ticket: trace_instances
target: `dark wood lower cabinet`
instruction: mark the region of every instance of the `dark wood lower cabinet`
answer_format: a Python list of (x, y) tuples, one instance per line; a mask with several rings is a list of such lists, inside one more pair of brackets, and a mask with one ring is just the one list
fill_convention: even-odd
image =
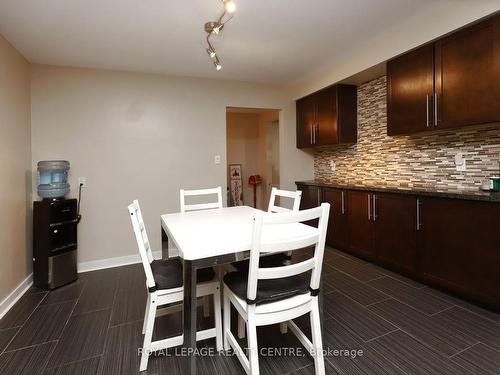
[(417, 201), (416, 197), (412, 196), (396, 194), (376, 193), (374, 196), (373, 208), (375, 229), (374, 232), (374, 239), (375, 257), (378, 262), (392, 269), (404, 272), (404, 273), (414, 275), (416, 267), (416, 249)]
[[(300, 185), (296, 185), (298, 190), (302, 191), (300, 210), (303, 210), (312, 208), (320, 206), (322, 189), (316, 186)], [(318, 220), (313, 220), (304, 223), (306, 224), (317, 227), (318, 223)]]
[(419, 272), (422, 278), (431, 282), (436, 285), (450, 290), (475, 300), (500, 309), (500, 204), (494, 203), (434, 198), (421, 198), (421, 227), (418, 233), (419, 261)]
[(343, 190), (324, 188), (322, 192), (322, 202), (330, 203), (330, 211), (327, 236), (326, 241), (328, 245), (341, 250), (345, 250), (348, 249), (349, 243), (349, 227), (347, 217), (347, 192)]
[(348, 191), (348, 212), (349, 242), (348, 251), (356, 255), (369, 259), (373, 259), (374, 255), (373, 241), (374, 239), (374, 228), (372, 216), (372, 204), (373, 194), (363, 191)]

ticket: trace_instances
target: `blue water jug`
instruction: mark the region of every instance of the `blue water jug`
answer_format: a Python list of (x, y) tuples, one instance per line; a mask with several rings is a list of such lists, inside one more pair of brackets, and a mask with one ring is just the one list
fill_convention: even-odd
[(64, 198), (70, 191), (70, 186), (67, 181), (70, 164), (68, 161), (60, 160), (53, 160), (49, 161), (42, 161), (38, 162), (38, 170), (40, 178), (40, 182), (38, 186), (38, 195), (43, 198)]

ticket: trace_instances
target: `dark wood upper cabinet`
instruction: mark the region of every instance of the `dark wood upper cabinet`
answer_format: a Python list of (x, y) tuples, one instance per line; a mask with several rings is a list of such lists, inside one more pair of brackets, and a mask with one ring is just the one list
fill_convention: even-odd
[(500, 121), (500, 15), (455, 33), (435, 43), (436, 88), (437, 98), (437, 128), (452, 128)]
[(348, 251), (356, 255), (369, 259), (373, 259), (374, 253), (374, 248), (373, 244), (374, 236), (374, 229), (372, 212), (373, 196), (371, 193), (362, 191), (349, 191), (348, 196), (348, 217), (349, 239), (349, 244)]
[(427, 45), (388, 62), (387, 67), (387, 131), (388, 135), (393, 135), (408, 134), (428, 130), (432, 125), (432, 115), (431, 106), (434, 87), (434, 49), (433, 45)]
[(439, 129), (457, 128), (471, 125), (500, 122), (500, 38), (500, 14), (486, 20), (458, 31), (433, 43), (423, 46), (387, 62), (387, 95), (388, 135), (409, 134)]
[(432, 282), (437, 285), (473, 299), (500, 308), (500, 204), (493, 204), (486, 202), (467, 201), (426, 197), (421, 199), (420, 215), (421, 219), (421, 226), (418, 232), (419, 262), (420, 272), (423, 278)]
[(355, 143), (357, 139), (357, 87), (352, 85), (335, 85), (298, 100), (296, 101), (297, 119), (297, 147), (301, 148), (349, 143)]
[(313, 137), (312, 139), (313, 126), (315, 119), (315, 102), (313, 97), (309, 96), (302, 99), (296, 102), (296, 118), (297, 140), (297, 147), (300, 148), (313, 147)]
[(416, 268), (416, 256), (417, 246), (416, 242), (417, 222), (417, 198), (413, 196), (397, 194), (381, 193), (375, 193), (374, 198), (373, 207), (375, 230), (374, 238), (375, 256), (378, 261), (392, 269), (403, 272), (407, 274), (415, 274)]
[(329, 188), (323, 188), (322, 193), (322, 202), (330, 203), (330, 211), (326, 241), (328, 245), (341, 250), (345, 250), (348, 249), (349, 243), (349, 229), (347, 217), (347, 191)]

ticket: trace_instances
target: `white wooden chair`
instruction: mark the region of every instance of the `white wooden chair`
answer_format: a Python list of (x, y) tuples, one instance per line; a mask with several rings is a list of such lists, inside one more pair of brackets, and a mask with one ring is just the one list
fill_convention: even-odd
[[(289, 191), (278, 189), (274, 187), (272, 188), (268, 208), (268, 212), (273, 213), (278, 213), (294, 211), (299, 211), (301, 199), (302, 191), (299, 190), (295, 191)], [(284, 253), (268, 256), (264, 259), (263, 266), (268, 267), (291, 264), (291, 251), (285, 254)], [(276, 205), (276, 198), (280, 198), (283, 197), (293, 199), (292, 209)], [(240, 315), (238, 318), (238, 338), (245, 338), (245, 323)], [(248, 269), (248, 261), (243, 261), (234, 264), (233, 269), (241, 271)], [(280, 329), (283, 334), (287, 332), (287, 324), (282, 324)]]
[[(244, 272), (234, 272), (224, 276), (224, 345), (226, 350), (233, 348), (247, 374), (259, 375), (259, 365), (256, 327), (285, 322), (314, 358), (316, 375), (325, 375), (325, 369), (322, 349), (321, 326), (318, 299), (320, 281), (330, 204), (324, 203), (319, 207), (302, 211), (271, 214), (256, 213), (254, 223), (249, 272), (247, 276)], [(278, 242), (264, 243), (262, 236), (263, 230), (274, 230), (265, 226), (308, 221), (319, 218), (319, 224), (311, 235), (288, 239)], [(314, 257), (296, 264), (270, 268), (259, 268), (259, 258), (262, 253), (291, 251), (315, 245)], [(230, 329), (230, 307), (232, 303), (247, 325), (249, 357), (247, 358)], [(292, 320), (309, 312), (312, 329), (312, 343)], [(309, 282), (298, 275), (311, 270), (311, 277)]]
[[(221, 208), (223, 207), (222, 198), (222, 190), (220, 186), (219, 187), (207, 189), (189, 190), (180, 189), (180, 206), (181, 212), (195, 211), (200, 210), (210, 209)], [(195, 204), (186, 204), (186, 197), (191, 196), (201, 196), (214, 195), (217, 194), (217, 201), (215, 202)]]
[[(215, 188), (204, 189), (188, 190), (180, 189), (180, 208), (181, 212), (197, 211), (202, 210), (222, 208), (223, 207), (222, 194), (222, 188), (219, 186)], [(217, 195), (217, 201), (208, 203), (190, 204), (186, 204), (186, 197), (196, 197), (209, 196), (212, 195)], [(203, 298), (203, 313), (204, 317), (208, 317), (210, 309), (210, 304), (208, 296)], [(221, 272), (219, 272), (220, 277)]]
[[(300, 190), (294, 191), (289, 191), (277, 189), (276, 187), (273, 187), (271, 192), (270, 199), (268, 207), (268, 212), (272, 212), (276, 213), (294, 211), (298, 211), (300, 206), (302, 192)], [(279, 206), (276, 206), (276, 198), (283, 197), (293, 199), (293, 205), (291, 210), (287, 208)]]
[[(183, 335), (152, 342), (153, 330), (156, 316), (164, 315), (156, 310), (161, 306), (169, 304), (183, 302), (183, 275), (182, 264), (179, 259), (154, 260), (138, 201), (134, 200), (128, 207), (132, 225), (146, 277), (146, 286), (148, 290), (148, 296), (145, 313), (143, 328), (144, 339), (140, 364), (140, 371), (146, 370), (150, 353), (183, 344)], [(213, 295), (214, 301), (214, 308), (215, 328), (208, 329), (197, 332), (197, 341), (215, 337), (217, 350), (222, 350), (222, 322), (221, 311), (220, 282), (211, 268), (198, 273), (197, 297)]]

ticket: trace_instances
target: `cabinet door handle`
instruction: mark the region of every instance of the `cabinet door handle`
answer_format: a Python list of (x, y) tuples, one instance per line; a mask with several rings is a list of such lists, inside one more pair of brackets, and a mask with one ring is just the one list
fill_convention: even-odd
[(373, 194), (373, 213), (372, 218), (373, 216), (373, 221), (376, 221), (377, 217), (376, 210), (376, 194)]
[(371, 221), (371, 194), (368, 194), (368, 220)]
[(421, 204), (420, 199), (417, 199), (416, 206), (416, 219), (417, 223), (416, 228), (417, 226), (417, 231), (420, 231), (421, 227), (422, 227), (420, 219), (420, 208)]
[(438, 95), (436, 91), (434, 94), (434, 126), (437, 127), (438, 125)]
[(313, 128), (314, 129), (313, 132), (313, 141), (315, 145), (316, 143), (316, 136), (317, 128), (317, 124), (315, 124)]
[(343, 190), (341, 193), (341, 210), (342, 214), (345, 214), (345, 203), (344, 199), (345, 195)]
[(429, 94), (427, 94), (426, 97), (426, 127), (429, 127), (430, 126), (429, 119)]
[(311, 129), (310, 134), (310, 143), (312, 146), (313, 142), (313, 124), (310, 125), (310, 131)]

